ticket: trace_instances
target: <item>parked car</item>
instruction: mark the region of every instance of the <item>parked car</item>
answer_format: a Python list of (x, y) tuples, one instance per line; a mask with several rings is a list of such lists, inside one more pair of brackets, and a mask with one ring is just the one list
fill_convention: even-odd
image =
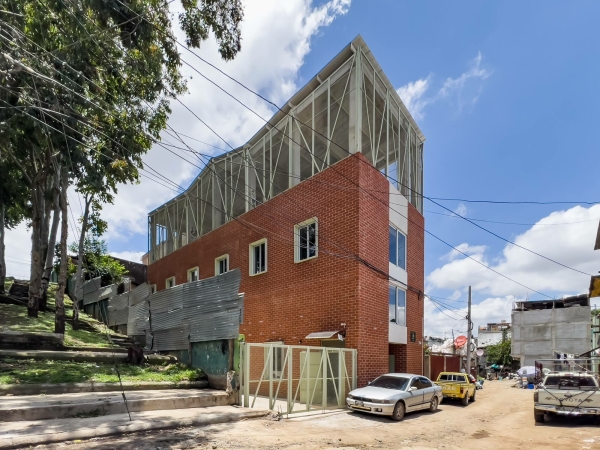
[(534, 392), (534, 416), (535, 422), (544, 422), (546, 414), (574, 416), (589, 415), (600, 415), (600, 393), (597, 379), (590, 373), (550, 372)]
[(441, 386), (442, 392), (444, 398), (460, 399), (463, 405), (468, 405), (469, 401), (475, 401), (476, 397), (476, 384), (471, 382), (470, 378), (465, 373), (443, 372), (438, 375), (438, 378), (435, 384)]
[(377, 378), (365, 387), (353, 390), (348, 395), (346, 400), (348, 408), (354, 411), (360, 411), (378, 415), (390, 416), (394, 420), (398, 421), (402, 420), (407, 412), (422, 410), (436, 411), (442, 399), (442, 389), (431, 382), (428, 378), (419, 375), (399, 373), (388, 373)]

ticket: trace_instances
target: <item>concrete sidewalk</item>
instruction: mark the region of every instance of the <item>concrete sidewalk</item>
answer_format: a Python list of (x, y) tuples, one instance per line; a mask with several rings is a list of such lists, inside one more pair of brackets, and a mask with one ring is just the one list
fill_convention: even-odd
[(43, 444), (72, 440), (87, 439), (103, 436), (143, 431), (191, 426), (200, 426), (264, 417), (270, 412), (266, 410), (250, 409), (232, 406), (215, 406), (215, 407), (152, 411), (131, 413), (132, 422), (126, 414), (118, 414), (92, 418), (60, 419), (37, 421), (0, 422), (0, 449)]

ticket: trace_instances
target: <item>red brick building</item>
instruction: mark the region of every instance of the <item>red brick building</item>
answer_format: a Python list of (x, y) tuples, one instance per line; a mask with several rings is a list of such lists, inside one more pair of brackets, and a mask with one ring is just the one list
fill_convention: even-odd
[[(159, 290), (240, 267), (242, 274), (241, 291), (245, 293), (244, 317), (241, 331), (249, 342), (280, 342), (290, 345), (341, 346), (358, 349), (358, 385), (388, 371), (422, 373), (423, 349), (424, 229), (422, 210), (422, 168), (423, 136), (361, 37), (356, 38), (284, 106), (245, 146), (211, 160), (186, 192), (149, 214), (149, 254), (148, 281)], [(311, 339), (311, 333), (330, 332), (324, 339)]]

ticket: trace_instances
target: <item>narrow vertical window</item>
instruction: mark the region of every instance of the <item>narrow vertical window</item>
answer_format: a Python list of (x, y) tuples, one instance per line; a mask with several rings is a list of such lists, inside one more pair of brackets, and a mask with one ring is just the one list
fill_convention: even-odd
[(250, 244), (250, 275), (255, 275), (266, 272), (267, 268), (267, 242), (264, 238), (263, 240)]
[(295, 226), (294, 228), (295, 252), (295, 261), (298, 262), (314, 258), (318, 255), (318, 240), (317, 219), (313, 218)]
[(389, 262), (395, 265), (397, 265), (397, 229), (391, 226), (389, 228)]
[(396, 317), (397, 315), (396, 323), (399, 325), (406, 326), (406, 292), (398, 287), (397, 290), (397, 310)]
[(389, 321), (392, 322), (396, 323), (396, 287), (392, 285), (389, 285)]
[(154, 284), (150, 286), (150, 293), (152, 294), (156, 293), (157, 289), (155, 284)]
[(394, 227), (390, 225), (389, 230), (389, 262), (401, 268), (406, 270), (406, 236), (401, 232)]

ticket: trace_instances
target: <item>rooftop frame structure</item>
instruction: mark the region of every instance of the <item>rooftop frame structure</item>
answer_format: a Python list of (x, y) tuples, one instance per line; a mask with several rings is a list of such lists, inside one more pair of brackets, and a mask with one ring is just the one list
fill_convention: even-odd
[(301, 89), (243, 146), (211, 159), (186, 191), (149, 213), (149, 263), (156, 261), (316, 174), (356, 152), (361, 152), (422, 214), (423, 198), (423, 150), (424, 136), (362, 38), (358, 36)]

